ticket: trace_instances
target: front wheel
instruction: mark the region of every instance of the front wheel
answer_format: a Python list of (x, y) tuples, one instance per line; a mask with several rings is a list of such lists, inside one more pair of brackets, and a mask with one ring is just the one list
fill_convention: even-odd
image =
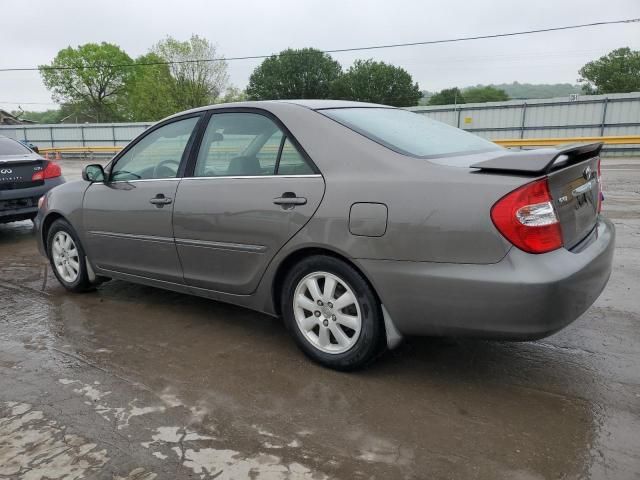
[(322, 365), (339, 370), (353, 370), (363, 367), (377, 357), (384, 349), (385, 336), (381, 308), (375, 294), (365, 279), (350, 265), (334, 257), (319, 255), (305, 259), (292, 268), (285, 278), (282, 299), (281, 309), (284, 319), (296, 342), (306, 355)]
[(47, 250), (51, 266), (56, 277), (61, 284), (68, 290), (75, 292), (82, 292), (90, 290), (94, 287), (89, 280), (87, 270), (85, 253), (75, 232), (69, 223), (62, 219), (58, 219), (52, 224), (47, 236)]

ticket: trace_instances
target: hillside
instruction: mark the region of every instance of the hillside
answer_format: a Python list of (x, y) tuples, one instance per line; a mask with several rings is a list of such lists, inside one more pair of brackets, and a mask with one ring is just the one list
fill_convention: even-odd
[[(509, 84), (492, 84), (488, 86), (504, 90), (511, 99), (533, 99), (559, 97), (567, 96), (572, 93), (580, 93), (581, 89), (579, 85), (573, 85), (568, 83), (550, 84), (534, 84), (514, 82)], [(483, 85), (475, 85), (478, 86), (485, 86)]]

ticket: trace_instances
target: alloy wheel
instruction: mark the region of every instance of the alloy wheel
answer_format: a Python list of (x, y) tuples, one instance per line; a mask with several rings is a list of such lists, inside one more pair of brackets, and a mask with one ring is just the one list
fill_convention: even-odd
[(326, 272), (315, 272), (306, 276), (299, 281), (294, 293), (293, 302), (294, 316), (298, 327), (308, 341), (316, 348), (326, 353), (335, 354), (344, 353), (354, 346), (360, 335), (362, 324), (361, 310), (355, 293), (347, 283), (336, 275)]
[(58, 273), (63, 280), (70, 284), (77, 280), (80, 270), (80, 261), (78, 249), (73, 239), (70, 234), (64, 231), (59, 231), (54, 236), (52, 244), (52, 252), (53, 262)]

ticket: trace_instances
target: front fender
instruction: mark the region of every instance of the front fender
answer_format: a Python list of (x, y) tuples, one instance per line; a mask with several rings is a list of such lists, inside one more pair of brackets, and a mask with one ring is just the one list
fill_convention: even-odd
[(58, 186), (52, 189), (45, 195), (45, 199), (34, 221), (35, 229), (38, 242), (38, 247), (41, 253), (46, 256), (46, 236), (48, 228), (55, 219), (62, 217), (70, 223), (82, 241), (84, 240), (83, 218), (82, 209), (84, 194), (90, 184), (84, 181), (72, 181)]

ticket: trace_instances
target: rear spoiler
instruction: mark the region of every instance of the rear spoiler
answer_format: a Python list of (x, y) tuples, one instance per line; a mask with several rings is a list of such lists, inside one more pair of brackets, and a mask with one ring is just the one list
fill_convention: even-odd
[(498, 171), (508, 173), (518, 173), (536, 175), (546, 174), (555, 169), (577, 163), (600, 154), (603, 143), (598, 143), (565, 145), (551, 148), (544, 148), (522, 151), (511, 151), (501, 156), (473, 164), (469, 167), (485, 171)]

